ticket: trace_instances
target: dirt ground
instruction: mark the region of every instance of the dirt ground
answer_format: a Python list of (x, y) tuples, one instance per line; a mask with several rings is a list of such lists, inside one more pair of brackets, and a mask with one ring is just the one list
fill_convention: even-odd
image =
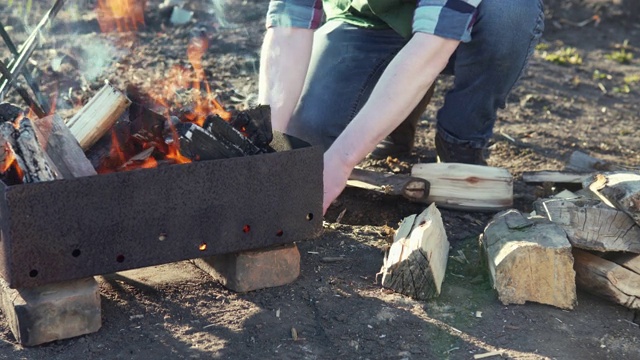
[[(632, 311), (580, 291), (577, 306), (572, 312), (533, 303), (506, 306), (500, 303), (479, 263), (478, 236), (493, 214), (441, 210), (452, 248), (449, 255), (465, 255), (467, 262), (450, 258), (441, 296), (423, 303), (382, 289), (374, 280), (382, 264), (387, 227), (395, 228), (403, 217), (420, 212), (425, 206), (349, 188), (326, 214), (322, 237), (298, 242), (302, 258), (300, 278), (290, 285), (242, 294), (231, 293), (187, 261), (100, 277), (104, 326), (96, 333), (32, 348), (17, 346), (4, 318), (0, 315), (0, 359), (245, 359), (472, 359), (473, 355), (498, 350), (508, 359), (640, 359), (640, 330)], [(529, 211), (532, 201), (550, 190), (522, 183), (523, 171), (562, 169), (571, 151), (578, 150), (625, 165), (640, 165), (640, 59), (640, 17), (635, 0), (547, 0), (546, 32), (520, 85), (510, 95), (508, 107), (500, 113), (491, 147), (490, 165), (505, 167), (515, 176), (515, 208)], [(68, 117), (107, 80), (122, 89), (131, 83), (144, 88), (156, 87), (173, 64), (186, 64), (189, 33), (196, 27), (208, 34), (211, 44), (203, 60), (208, 81), (224, 106), (244, 107), (256, 100), (259, 47), (263, 32), (267, 0), (228, 0), (225, 13), (216, 12), (213, 1), (189, 0), (185, 7), (195, 10), (194, 20), (183, 26), (169, 25), (158, 8), (160, 0), (148, 1), (145, 24), (133, 32), (101, 34), (90, 1), (68, 3), (31, 59), (46, 94), (57, 94), (57, 112)], [(443, 76), (422, 123), (414, 154), (397, 162), (369, 162), (364, 165), (405, 173), (413, 163), (434, 161), (434, 117), (451, 79)], [(52, 1), (36, 1), (27, 14), (21, 1), (0, 4), (0, 18), (17, 42), (22, 42)], [(582, 59), (581, 64), (561, 64), (546, 60), (557, 51), (573, 47)], [(622, 48), (636, 56), (625, 64), (611, 58)], [(321, 262), (327, 256), (346, 258), (340, 262)], [(21, 100), (12, 92), (7, 99), (17, 103)], [(292, 327), (297, 331), (298, 340), (292, 340)], [(345, 211), (339, 223), (335, 220)]]

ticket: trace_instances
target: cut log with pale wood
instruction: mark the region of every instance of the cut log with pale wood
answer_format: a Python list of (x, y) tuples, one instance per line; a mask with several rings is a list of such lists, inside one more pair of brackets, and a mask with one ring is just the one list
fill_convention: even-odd
[(408, 175), (402, 174), (385, 173), (355, 168), (352, 172), (347, 183), (350, 186), (378, 192), (388, 195), (402, 196), (412, 201), (427, 203), (429, 193), (430, 185), (426, 180)]
[(525, 183), (543, 183), (564, 184), (579, 185), (581, 186), (583, 182), (588, 175), (582, 173), (563, 171), (535, 171), (531, 172), (523, 172), (522, 178)]
[(621, 266), (640, 275), (640, 254), (620, 253), (609, 253), (605, 254), (604, 258), (608, 260), (612, 261)]
[(517, 210), (511, 209), (497, 214), (487, 226), (481, 238), (482, 247), (485, 253), (493, 287), (497, 290), (500, 301), (505, 304), (523, 304), (528, 301), (551, 305), (565, 309), (572, 309), (576, 304), (575, 273), (573, 269), (573, 261), (570, 244), (562, 228), (542, 217), (532, 218), (526, 217)]
[(102, 89), (98, 91), (80, 111), (71, 119), (66, 124), (69, 128), (71, 132), (78, 141), (82, 149), (86, 151), (111, 129), (120, 116), (123, 114), (131, 102), (123, 93), (116, 89), (111, 84), (106, 84)]
[(630, 270), (625, 267), (580, 249), (574, 249), (573, 254), (575, 262), (576, 280), (577, 286), (584, 290), (607, 299), (614, 302), (635, 310), (640, 309), (640, 274)]
[(65, 179), (71, 179), (84, 176), (89, 176), (98, 174), (84, 153), (78, 142), (62, 119), (56, 114), (35, 120), (34, 124), (40, 145), (45, 151), (52, 163), (56, 166), (58, 174)]
[(441, 292), (441, 288), (445, 273), (448, 258), (449, 244), (440, 213), (433, 203), (425, 211), (418, 215), (413, 215), (404, 219), (397, 230), (393, 243), (387, 253), (380, 273), (382, 277), (382, 286), (419, 300), (425, 300), (438, 296)]
[(534, 204), (536, 213), (547, 216), (549, 220), (559, 225), (564, 229), (571, 244), (576, 247), (589, 250), (602, 251), (622, 251), (636, 253), (640, 253), (640, 227), (626, 213), (605, 204), (601, 201), (582, 197), (564, 199), (554, 198), (537, 200)]
[(513, 205), (513, 178), (509, 171), (503, 168), (455, 163), (434, 163), (430, 164), (417, 164), (413, 166), (411, 176), (424, 179), (429, 182), (430, 186), (428, 201), (437, 203), (438, 207), (474, 211), (497, 211), (509, 208)]
[(585, 181), (584, 187), (589, 189), (600, 197), (606, 203), (621, 210), (633, 218), (636, 223), (640, 225), (640, 172), (616, 172), (612, 173), (600, 173), (595, 175), (589, 180)]

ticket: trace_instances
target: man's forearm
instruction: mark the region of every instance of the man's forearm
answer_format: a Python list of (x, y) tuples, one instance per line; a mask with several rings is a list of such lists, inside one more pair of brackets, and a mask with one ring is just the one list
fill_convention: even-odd
[(313, 39), (313, 30), (297, 28), (276, 27), (268, 29), (262, 46), (259, 85), (259, 103), (264, 104), (270, 104), (272, 113), (272, 123), (274, 130), (285, 131), (300, 96), (308, 68)]
[(352, 168), (358, 163), (385, 137), (407, 117), (427, 91), (440, 72), (444, 69), (451, 55), (457, 47), (460, 42), (422, 33), (416, 33), (409, 42), (398, 54), (388, 66), (378, 82), (367, 102), (356, 116), (334, 143), (328, 151), (328, 157), (339, 161)]

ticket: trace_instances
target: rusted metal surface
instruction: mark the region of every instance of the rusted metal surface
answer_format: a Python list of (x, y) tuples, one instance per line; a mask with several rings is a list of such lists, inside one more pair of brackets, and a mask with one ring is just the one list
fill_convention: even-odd
[(273, 143), (278, 152), (237, 158), (196, 162), (188, 164), (32, 184), (8, 186), (1, 184), (0, 213), (0, 273), (12, 288), (21, 288), (194, 258), (259, 248), (312, 238), (320, 234), (322, 223), (322, 148), (314, 146), (286, 148), (298, 140), (289, 141), (279, 134)]

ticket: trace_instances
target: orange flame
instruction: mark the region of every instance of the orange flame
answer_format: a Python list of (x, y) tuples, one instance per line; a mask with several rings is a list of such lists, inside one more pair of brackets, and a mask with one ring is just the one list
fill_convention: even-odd
[(144, 13), (146, 0), (98, 0), (96, 10), (97, 18), (100, 27), (103, 32), (116, 32), (136, 31), (139, 25), (144, 25)]

